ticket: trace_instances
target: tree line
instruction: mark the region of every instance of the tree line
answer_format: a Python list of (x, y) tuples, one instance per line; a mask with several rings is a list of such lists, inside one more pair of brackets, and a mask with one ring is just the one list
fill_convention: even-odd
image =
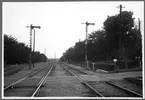
[[(17, 41), (17, 39), (16, 39), (10, 35), (8, 35), (4, 34), (4, 63), (7, 64), (14, 64), (18, 63), (16, 64), (28, 63), (29, 61), (29, 54), (31, 49), (26, 45), (23, 43)], [(32, 52), (32, 60), (35, 62), (39, 62), (46, 61), (47, 59), (47, 57), (43, 54), (38, 51), (34, 52)]]
[[(119, 14), (117, 14), (113, 16), (108, 16), (106, 20), (105, 20), (103, 24), (103, 28), (99, 30), (93, 32), (88, 36), (87, 51), (88, 60), (91, 61), (106, 61), (115, 59), (119, 59), (121, 60), (126, 59), (130, 60), (135, 59), (142, 59), (142, 43), (141, 34), (140, 30), (134, 27), (135, 24), (134, 23), (133, 12), (127, 11), (123, 11)], [(62, 61), (85, 62), (85, 40), (77, 42), (76, 42), (74, 46), (69, 48), (66, 51), (61, 58)]]

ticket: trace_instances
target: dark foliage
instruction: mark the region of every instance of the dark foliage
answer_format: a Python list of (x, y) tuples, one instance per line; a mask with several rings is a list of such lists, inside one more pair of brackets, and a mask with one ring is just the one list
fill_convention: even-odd
[[(5, 34), (4, 37), (4, 60), (5, 64), (14, 64), (18, 63), (19, 64), (24, 63), (28, 63), (29, 59), (29, 56), (30, 48), (23, 43), (18, 42), (16, 39), (11, 36)], [(44, 61), (48, 60), (47, 59), (46, 56), (44, 54), (40, 54), (40, 52), (33, 52), (32, 55), (33, 59), (32, 57), (33, 61), (37, 62)]]
[[(142, 59), (142, 45), (141, 32), (133, 27), (134, 25), (134, 21), (133, 14), (132, 12), (124, 11), (122, 13), (117, 15), (108, 17), (104, 22), (103, 24), (104, 26), (102, 30), (99, 30), (91, 33), (88, 38), (87, 51), (88, 60), (91, 61), (100, 61), (113, 60), (114, 58), (121, 59), (123, 59), (122, 60), (126, 58), (126, 59), (130, 60), (135, 59)], [(61, 60), (77, 62), (84, 62), (85, 60), (85, 41), (79, 41), (81, 42), (77, 42), (74, 47), (69, 48), (63, 55), (61, 58)], [(119, 57), (123, 56), (122, 57), (122, 58)], [(123, 58), (124, 56), (125, 58)]]

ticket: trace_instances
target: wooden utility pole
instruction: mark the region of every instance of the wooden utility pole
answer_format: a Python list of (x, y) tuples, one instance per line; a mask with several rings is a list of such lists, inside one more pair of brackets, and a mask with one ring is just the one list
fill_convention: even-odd
[[(125, 49), (123, 45), (124, 45), (123, 42), (124, 40), (123, 39), (124, 33), (122, 31), (121, 29), (119, 36), (120, 34), (118, 41), (119, 39), (119, 60), (120, 62), (122, 58), (122, 56), (125, 61), (125, 66), (127, 70), (128, 65), (127, 64), (127, 59), (124, 54), (125, 54)], [(122, 12), (122, 8), (126, 8), (121, 5), (120, 5), (116, 8), (119, 8), (120, 16), (120, 25), (122, 29), (122, 17), (121, 19)], [(118, 69), (117, 66), (116, 68)]]
[[(123, 41), (123, 35), (122, 30), (119, 35), (120, 35), (118, 41), (119, 39), (119, 61), (121, 61), (122, 55), (121, 57), (122, 53)], [(126, 8), (121, 6), (123, 5), (120, 5), (116, 8), (119, 8), (120, 18), (120, 24), (122, 27), (122, 20), (121, 16), (122, 12), (122, 8)]]
[[(138, 57), (137, 58), (139, 62), (139, 66), (142, 67), (142, 60), (141, 62), (142, 58), (140, 56), (140, 52), (139, 54), (140, 50), (140, 47), (138, 46), (139, 47), (138, 50), (138, 56), (137, 54)], [(138, 29), (141, 34), (141, 22), (139, 17), (138, 19)]]

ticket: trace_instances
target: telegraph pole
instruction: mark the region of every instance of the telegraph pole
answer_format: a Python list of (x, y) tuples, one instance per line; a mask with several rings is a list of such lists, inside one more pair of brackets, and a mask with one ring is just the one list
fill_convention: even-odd
[[(121, 56), (123, 43), (121, 42), (123, 42), (122, 39), (123, 39), (122, 34), (124, 33), (120, 32), (119, 36), (120, 34), (119, 39), (119, 60), (121, 60)], [(120, 5), (116, 8), (119, 8), (120, 16), (120, 25), (121, 23), (122, 17), (121, 19), (122, 8), (126, 8), (121, 5)]]
[(125, 5), (124, 7), (121, 5), (120, 5), (116, 8), (119, 8), (120, 12), (121, 15), (122, 9), (123, 8), (125, 8)]
[[(40, 30), (40, 26), (33, 26), (32, 24), (29, 26), (25, 26), (28, 28), (30, 28), (30, 46), (29, 59), (29, 69), (31, 69), (31, 64), (32, 60), (31, 62), (32, 58), (32, 30), (35, 28), (39, 28)], [(34, 51), (35, 44), (35, 40), (34, 38), (33, 49), (33, 53)], [(34, 63), (33, 66), (34, 68)], [(33, 32), (35, 33), (35, 31)], [(35, 34), (34, 35), (35, 38)]]
[(87, 53), (87, 43), (88, 31), (88, 26), (91, 25), (95, 25), (95, 23), (90, 23), (87, 21), (85, 23), (81, 23), (86, 25), (86, 35), (85, 48), (85, 58), (86, 68), (88, 68), (88, 64)]
[[(124, 45), (123, 42), (124, 41), (123, 38), (124, 34), (121, 30), (119, 40), (119, 60), (120, 62), (123, 54), (123, 58), (125, 61), (125, 66), (126, 70), (128, 66), (127, 63), (127, 59), (124, 54), (125, 50), (124, 46), (122, 45)], [(122, 12), (122, 8), (126, 8), (121, 5), (118, 5), (120, 6), (116, 8), (119, 8), (120, 12), (120, 25), (122, 29), (122, 20), (121, 16)]]
[[(142, 65), (142, 60), (141, 62), (142, 58), (140, 56), (140, 52), (139, 54), (140, 50), (140, 46), (138, 49), (138, 53), (137, 58), (139, 62), (140, 68)], [(139, 17), (138, 19), (138, 29), (141, 34), (141, 22)]]

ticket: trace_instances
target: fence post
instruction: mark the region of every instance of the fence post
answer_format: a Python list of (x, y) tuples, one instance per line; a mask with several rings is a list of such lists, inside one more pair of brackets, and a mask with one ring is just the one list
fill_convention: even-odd
[(94, 69), (94, 67), (95, 63), (92, 63), (93, 67), (93, 71)]
[(114, 70), (117, 70), (117, 64), (116, 66), (117, 59), (113, 59), (114, 65)]

